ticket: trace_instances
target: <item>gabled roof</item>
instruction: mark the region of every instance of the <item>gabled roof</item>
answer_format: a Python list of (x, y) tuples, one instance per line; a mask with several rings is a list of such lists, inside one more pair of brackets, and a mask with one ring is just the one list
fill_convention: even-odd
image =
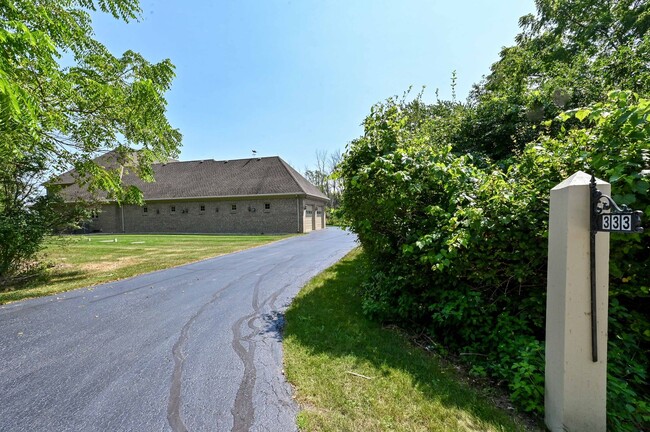
[[(302, 195), (325, 200), (329, 199), (317, 188), (279, 157), (270, 157), (243, 159), (226, 161), (204, 160), (177, 162), (177, 161), (152, 165), (155, 181), (150, 183), (143, 182), (134, 173), (124, 170), (123, 184), (136, 186), (143, 192), (145, 201), (160, 200), (215, 198), (222, 197), (285, 195)], [(74, 169), (60, 176), (51, 184), (68, 184), (61, 193), (66, 201), (81, 199), (89, 200), (93, 198), (86, 189), (73, 182), (76, 177)], [(97, 163), (105, 162), (111, 158), (104, 155), (96, 159)], [(94, 198), (104, 198), (105, 194)]]
[[(110, 169), (118, 168), (122, 165), (128, 165), (134, 162), (135, 157), (136, 159), (135, 153), (130, 155), (125, 158), (121, 156), (115, 151), (109, 151), (93, 159), (94, 163), (105, 168)], [(72, 169), (50, 180), (45, 184), (49, 185), (70, 185), (76, 182), (76, 170)]]

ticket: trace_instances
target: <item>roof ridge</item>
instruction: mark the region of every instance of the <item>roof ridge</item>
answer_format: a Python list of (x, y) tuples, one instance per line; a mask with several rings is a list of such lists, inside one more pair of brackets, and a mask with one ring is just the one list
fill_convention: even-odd
[[(282, 194), (290, 194), (325, 200), (329, 199), (318, 188), (311, 183), (298, 171), (278, 156), (266, 156), (241, 159), (230, 161), (216, 161), (212, 159), (189, 161), (170, 161), (153, 164), (155, 183), (145, 183), (131, 170), (124, 172), (124, 183), (142, 189), (145, 199), (167, 199), (247, 195)], [(70, 180), (70, 185), (66, 190), (68, 195), (84, 188)]]
[(212, 158), (206, 159), (200, 159), (184, 161), (178, 160), (174, 160), (166, 162), (159, 162), (154, 165), (159, 165), (175, 163), (181, 163), (204, 162), (212, 162), (219, 163), (232, 162), (236, 162), (250, 160), (257, 160), (266, 159), (279, 158), (279, 156), (268, 156), (264, 157), (254, 157), (234, 159), (230, 159), (216, 160)]
[(309, 195), (309, 191), (305, 190), (301, 184), (301, 183), (296, 177), (292, 171), (293, 171), (289, 165), (283, 159), (278, 156), (277, 157), (281, 164), (291, 177), (301, 191)]
[[(308, 196), (317, 197), (322, 198), (329, 199), (318, 187), (314, 185), (280, 157), (278, 155), (278, 158), (282, 165), (287, 171), (298, 186), (300, 190)], [(311, 191), (304, 187), (304, 183), (306, 183), (314, 189), (314, 191)]]

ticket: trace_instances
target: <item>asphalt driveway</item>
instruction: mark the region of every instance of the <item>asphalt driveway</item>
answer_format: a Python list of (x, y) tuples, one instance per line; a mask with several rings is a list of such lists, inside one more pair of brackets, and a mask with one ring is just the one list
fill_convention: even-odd
[(291, 397), (291, 391), (283, 376), (280, 337), (283, 310), (308, 280), (337, 261), (355, 246), (355, 237), (338, 229), (332, 228), (241, 252), (121, 281), (0, 307), (0, 431), (295, 431), (296, 407)]

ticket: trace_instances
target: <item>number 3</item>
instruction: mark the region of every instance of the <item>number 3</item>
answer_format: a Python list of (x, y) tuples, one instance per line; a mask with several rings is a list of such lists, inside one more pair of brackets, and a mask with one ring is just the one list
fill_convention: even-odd
[(626, 231), (632, 230), (631, 229), (631, 216), (629, 215), (623, 215), (622, 218), (622, 229)]

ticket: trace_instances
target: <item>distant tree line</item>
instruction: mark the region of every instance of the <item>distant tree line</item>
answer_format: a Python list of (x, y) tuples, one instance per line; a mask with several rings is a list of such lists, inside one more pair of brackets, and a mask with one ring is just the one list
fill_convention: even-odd
[[(544, 337), (549, 190), (579, 169), (611, 182), (615, 201), (643, 211), (647, 226), (650, 215), (650, 4), (632, 0), (536, 0), (537, 12), (520, 18), (521, 31), (514, 46), (504, 48), (489, 74), (474, 86), (466, 102), (441, 100), (429, 105), (419, 96), (394, 97), (373, 106), (364, 121), (364, 135), (352, 141), (337, 168), (342, 183), (341, 212), (345, 224), (358, 235), (373, 273), (360, 289), (365, 311), (378, 319), (426, 330), (441, 353), (455, 353), (467, 361), (473, 375), (490, 377), (506, 385), (514, 402), (524, 410), (542, 414), (544, 406)], [(650, 366), (650, 229), (640, 236), (611, 235), (608, 367), (608, 430), (633, 431), (650, 430), (650, 387), (647, 380)]]
[(314, 185), (320, 189), (322, 193), (326, 195), (330, 200), (328, 207), (330, 211), (329, 216), (336, 218), (336, 213), (331, 213), (331, 210), (335, 210), (339, 207), (342, 190), (342, 180), (336, 174), (336, 169), (342, 158), (342, 154), (339, 150), (329, 153), (325, 150), (318, 150), (315, 152), (316, 166), (312, 168), (306, 167), (304, 171), (305, 177)]

